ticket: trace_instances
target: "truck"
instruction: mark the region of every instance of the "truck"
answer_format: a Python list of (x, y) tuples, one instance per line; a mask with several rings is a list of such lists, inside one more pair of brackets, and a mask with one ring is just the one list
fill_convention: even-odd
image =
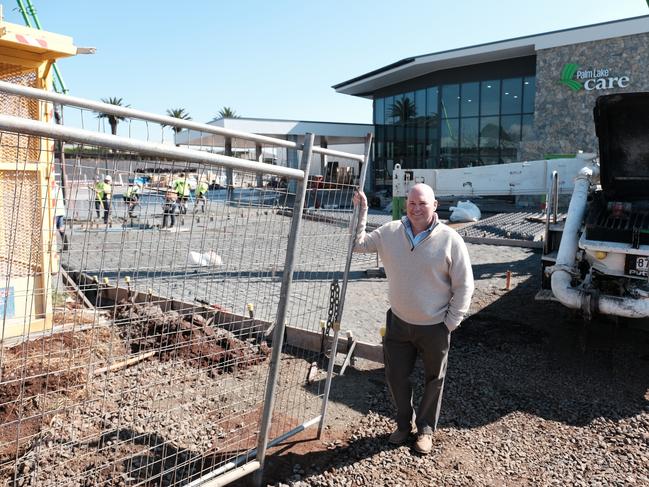
[[(497, 165), (443, 170), (420, 169), (408, 170), (396, 165), (393, 174), (393, 206), (398, 207), (412, 185), (419, 182), (429, 184), (438, 196), (472, 197), (490, 195), (544, 195), (546, 199), (545, 228), (541, 261), (542, 280), (537, 299), (549, 299), (558, 301), (568, 308), (576, 309), (587, 319), (600, 315), (630, 318), (649, 318), (649, 93), (619, 93), (598, 97), (593, 111), (595, 131), (598, 138), (599, 154), (578, 153), (575, 158), (531, 161)], [(558, 202), (561, 194), (571, 195), (565, 219), (558, 218)]]

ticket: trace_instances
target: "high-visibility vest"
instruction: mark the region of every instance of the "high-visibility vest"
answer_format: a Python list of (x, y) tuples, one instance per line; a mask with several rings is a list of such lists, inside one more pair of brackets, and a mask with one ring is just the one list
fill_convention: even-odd
[(187, 196), (190, 194), (190, 190), (189, 185), (186, 179), (182, 178), (183, 179), (177, 179), (173, 182), (173, 186), (176, 192), (179, 196)]
[(112, 193), (112, 188), (110, 183), (102, 182), (101, 181), (96, 183), (95, 188), (96, 195), (98, 199), (103, 199), (106, 197), (110, 197)]
[(202, 182), (200, 183), (199, 183), (196, 190), (196, 194), (199, 196), (203, 196), (203, 195), (207, 194), (209, 187), (207, 183), (203, 182)]
[(132, 186), (130, 186), (127, 190), (125, 194), (126, 197), (129, 198), (135, 197), (139, 195), (140, 191), (139, 187), (136, 185)]

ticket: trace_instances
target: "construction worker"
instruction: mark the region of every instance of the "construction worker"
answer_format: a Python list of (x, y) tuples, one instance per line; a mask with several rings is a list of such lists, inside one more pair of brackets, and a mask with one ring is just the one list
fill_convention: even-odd
[(175, 214), (177, 205), (178, 195), (175, 189), (173, 184), (169, 184), (164, 196), (163, 207), (163, 214), (162, 229), (167, 228), (167, 222), (169, 222), (168, 228), (173, 228), (175, 224)]
[(186, 214), (186, 202), (189, 197), (190, 193), (190, 187), (187, 179), (184, 173), (180, 173), (177, 179), (172, 182), (173, 188), (176, 192), (178, 200), (178, 205), (181, 214)]
[(105, 224), (108, 224), (112, 197), (112, 178), (110, 175), (106, 175), (103, 179), (103, 181), (99, 181), (94, 185), (95, 197), (95, 209), (97, 214), (97, 218), (101, 218), (101, 210), (103, 207), (104, 215), (103, 219)]
[(136, 181), (133, 185), (129, 186), (123, 197), (124, 201), (127, 205), (128, 214), (130, 218), (135, 218), (136, 216), (134, 212), (135, 208), (138, 204), (142, 191), (143, 187), (143, 183), (140, 181)]
[(200, 202), (201, 208), (201, 212), (205, 214), (205, 208), (209, 187), (208, 183), (204, 180), (201, 180), (197, 186), (195, 191), (196, 197), (195, 208), (195, 212), (198, 206)]

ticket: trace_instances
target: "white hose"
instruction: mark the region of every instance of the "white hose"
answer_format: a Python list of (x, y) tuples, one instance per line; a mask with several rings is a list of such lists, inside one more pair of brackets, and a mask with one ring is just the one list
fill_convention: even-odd
[(589, 167), (583, 167), (576, 179), (573, 194), (571, 199), (556, 261), (551, 278), (551, 285), (553, 294), (561, 303), (570, 308), (580, 309), (589, 304), (587, 299), (597, 299), (593, 306), (599, 313), (624, 317), (637, 318), (649, 317), (649, 299), (639, 299), (625, 298), (603, 295), (598, 297), (590, 296), (586, 293), (571, 286), (571, 272), (574, 268), (580, 232), (586, 208), (589, 187), (595, 171)]

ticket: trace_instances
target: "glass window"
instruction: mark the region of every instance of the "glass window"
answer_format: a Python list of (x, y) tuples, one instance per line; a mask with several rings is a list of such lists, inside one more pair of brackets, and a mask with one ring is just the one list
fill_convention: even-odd
[(493, 164), (499, 162), (500, 127), (499, 118), (495, 116), (493, 117), (481, 117), (480, 122), (479, 142), (480, 152), (480, 160), (484, 165)]
[(501, 136), (501, 142), (505, 141), (506, 142), (510, 141), (516, 143), (521, 140), (521, 115), (512, 115), (508, 116), (501, 116), (501, 125), (502, 129)]
[(385, 98), (384, 101), (385, 115), (384, 119), (386, 124), (393, 124), (396, 122), (395, 121), (392, 115), (392, 107), (394, 103), (394, 98), (395, 97), (391, 96)]
[(415, 96), (414, 92), (405, 93), (402, 97), (403, 107), (400, 115), (400, 119), (405, 123), (410, 123), (414, 121), (416, 114)]
[(501, 137), (500, 141), (501, 157), (501, 162), (513, 162), (517, 160), (517, 150), (521, 135), (521, 116), (518, 115), (501, 116)]
[(417, 140), (416, 138), (417, 147), (416, 151), (417, 153), (416, 157), (417, 161), (417, 166), (415, 167), (421, 168), (425, 167), (426, 152), (427, 134), (426, 135), (427, 129), (425, 126), (418, 125), (416, 129), (417, 133)]
[(523, 77), (523, 113), (534, 113), (535, 86), (535, 77)]
[(492, 80), (490, 81), (483, 81), (481, 84), (481, 96), (480, 100), (481, 108), (481, 116), (490, 115), (498, 115), (500, 110), (500, 80)]
[(404, 125), (415, 119), (415, 110), (414, 93), (410, 92), (399, 96), (395, 96), (391, 105), (388, 109), (394, 124), (400, 124)]
[(476, 81), (471, 83), (463, 83), (461, 86), (461, 116), (464, 117), (479, 116), (479, 98), (480, 84)]
[(532, 135), (533, 121), (533, 115), (522, 115), (522, 129), (521, 140), (530, 140)]
[(441, 112), (442, 118), (454, 118), (459, 116), (459, 103), (460, 93), (458, 84), (454, 84), (450, 85), (443, 85), (441, 88)]
[(460, 121), (460, 167), (469, 167), (478, 165), (478, 134), (479, 120), (476, 116), (472, 118), (462, 118)]
[(417, 143), (416, 146), (416, 159), (415, 168), (424, 168), (425, 158), (425, 153), (426, 145), (423, 143)]
[(459, 136), (459, 119), (446, 119), (441, 122), (440, 155), (440, 161), (439, 168), (452, 168), (457, 167), (458, 148)]
[(374, 125), (381, 125), (385, 123), (384, 98), (379, 98), (374, 101)]
[(427, 108), (426, 101), (426, 90), (422, 89), (415, 92), (415, 114), (417, 125), (421, 126), (425, 125), (426, 119), (426, 112)]
[(521, 112), (522, 104), (522, 78), (513, 78), (511, 79), (507, 79), (502, 81), (501, 95), (502, 99), (501, 112), (503, 114), (512, 114)]
[(438, 87), (434, 86), (436, 87), (431, 87), (427, 89), (427, 104), (426, 115), (429, 117), (437, 117), (438, 113)]
[(439, 149), (439, 125), (427, 128), (428, 136), (426, 148), (425, 153), (425, 168), (436, 168), (437, 166), (436, 162), (437, 160)]

